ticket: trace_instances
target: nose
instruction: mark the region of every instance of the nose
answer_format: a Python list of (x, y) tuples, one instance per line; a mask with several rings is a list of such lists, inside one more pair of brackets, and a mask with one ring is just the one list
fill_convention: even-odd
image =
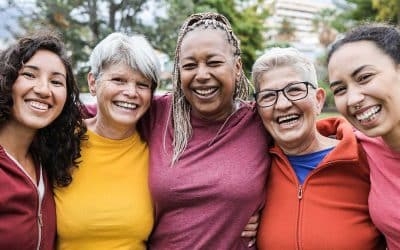
[(279, 91), (277, 95), (277, 99), (275, 104), (275, 108), (278, 109), (286, 109), (292, 106), (292, 102), (286, 98), (286, 97), (283, 93), (283, 91)]
[(197, 81), (202, 82), (207, 81), (210, 77), (209, 70), (207, 66), (203, 64), (199, 64), (196, 74), (195, 78)]
[(347, 93), (347, 105), (350, 107), (354, 106), (357, 104), (361, 103), (364, 99), (365, 97), (360, 87), (358, 86), (348, 86)]
[(41, 97), (43, 98), (51, 96), (51, 92), (50, 85), (51, 84), (48, 80), (43, 78), (39, 78), (36, 83), (34, 87), (33, 86), (33, 91)]
[(137, 96), (138, 92), (137, 94), (137, 85), (135, 83), (131, 83), (131, 82), (127, 84), (126, 83), (126, 87), (123, 91), (123, 94), (127, 96), (128, 97), (132, 98), (136, 96)]

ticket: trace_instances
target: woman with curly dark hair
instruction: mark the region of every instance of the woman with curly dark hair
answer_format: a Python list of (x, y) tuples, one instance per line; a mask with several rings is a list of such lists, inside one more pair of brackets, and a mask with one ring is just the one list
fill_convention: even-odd
[(57, 36), (51, 33), (38, 33), (32, 36), (22, 38), (0, 54), (0, 205), (0, 249), (53, 249), (56, 232), (55, 211), (52, 189), (52, 183), (61, 186), (67, 185), (71, 180), (69, 169), (77, 164), (76, 160), (80, 157), (80, 142), (86, 130), (81, 118), (81, 104), (79, 100), (79, 92), (72, 72), (72, 68), (63, 43)]

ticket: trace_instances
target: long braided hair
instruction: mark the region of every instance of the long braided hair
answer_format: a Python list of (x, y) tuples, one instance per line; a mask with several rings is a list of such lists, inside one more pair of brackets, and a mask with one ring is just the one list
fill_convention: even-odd
[[(198, 29), (213, 29), (223, 31), (227, 36), (227, 41), (233, 46), (233, 56), (236, 58), (240, 58), (241, 52), (239, 40), (233, 32), (231, 25), (227, 18), (221, 14), (208, 12), (194, 14), (187, 18), (181, 27), (177, 42), (174, 65), (173, 78), (173, 103), (172, 110), (174, 131), (173, 136), (173, 152), (172, 165), (178, 161), (180, 156), (185, 149), (192, 135), (192, 127), (190, 119), (190, 115), (191, 107), (189, 103), (185, 98), (184, 94), (181, 88), (181, 83), (179, 67), (180, 56), (180, 52), (183, 39), (188, 32)], [(249, 97), (250, 83), (248, 79), (245, 75), (242, 68), (240, 70), (238, 79), (235, 83), (235, 88), (234, 99), (236, 100), (240, 99), (245, 100)]]

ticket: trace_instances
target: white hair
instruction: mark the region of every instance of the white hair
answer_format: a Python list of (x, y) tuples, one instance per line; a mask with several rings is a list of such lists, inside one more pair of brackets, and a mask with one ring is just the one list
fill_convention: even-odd
[(263, 73), (267, 72), (275, 68), (282, 67), (291, 67), (302, 76), (304, 81), (310, 82), (314, 87), (318, 87), (317, 74), (314, 65), (306, 56), (296, 49), (291, 47), (285, 48), (274, 47), (268, 50), (267, 52), (257, 59), (252, 68), (252, 76), (253, 82), (257, 91), (259, 90), (260, 84), (259, 80)]
[(153, 82), (152, 90), (156, 88), (159, 81), (160, 73), (160, 64), (154, 50), (144, 36), (137, 34), (131, 37), (125, 34), (116, 32), (110, 34), (96, 45), (90, 56), (89, 63), (91, 68), (91, 72), (97, 80), (105, 68), (112, 64), (116, 64), (123, 63), (129, 66), (133, 70), (138, 71)]

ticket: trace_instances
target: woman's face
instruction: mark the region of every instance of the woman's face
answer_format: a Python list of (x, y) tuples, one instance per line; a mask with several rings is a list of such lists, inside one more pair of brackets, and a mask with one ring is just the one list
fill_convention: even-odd
[(38, 50), (27, 62), (23, 64), (18, 76), (12, 87), (12, 94), (13, 104), (11, 116), (11, 122), (27, 128), (36, 130), (47, 126), (53, 122), (62, 112), (67, 97), (66, 70), (64, 65), (59, 56), (54, 53), (47, 50)]
[(97, 119), (101, 124), (103, 126), (107, 128), (116, 128), (126, 129), (134, 131), (139, 120), (146, 112), (150, 106), (151, 103), (152, 93), (151, 89), (152, 83), (149, 79), (145, 78), (140, 72), (133, 70), (127, 64), (111, 64), (103, 70), (97, 82), (90, 72), (88, 77), (90, 92), (97, 97), (98, 112)]
[(388, 136), (400, 128), (400, 65), (397, 64), (371, 41), (359, 41), (348, 43), (339, 48), (331, 57), (328, 67), (330, 87), (333, 92), (336, 105), (340, 113), (355, 127), (367, 135), (372, 137), (379, 136)]
[(235, 83), (239, 78), (241, 63), (240, 59), (234, 57), (232, 45), (228, 43), (226, 35), (223, 31), (208, 29), (197, 29), (186, 34), (181, 45), (180, 54), (179, 69), (182, 89), (185, 97), (192, 107), (192, 112), (195, 116), (210, 120), (220, 120), (226, 118), (233, 110), (233, 101), (235, 89)]
[[(262, 107), (258, 106), (258, 112), (262, 119), (265, 127), (269, 132), (277, 144), (285, 150), (293, 149), (299, 147), (307, 141), (314, 141), (316, 133), (316, 119), (322, 108), (325, 98), (325, 94), (323, 90), (319, 88), (316, 90), (307, 85), (300, 88), (300, 85), (294, 85), (294, 83), (302, 82), (305, 80), (294, 68), (287, 66), (283, 66), (275, 68), (263, 73), (259, 79), (259, 83), (260, 91), (267, 90), (277, 90), (287, 87), (287, 93), (298, 93), (299, 89), (308, 91), (307, 96), (302, 99), (295, 101), (291, 101), (286, 98), (282, 91), (278, 92), (278, 97), (274, 105), (267, 107)], [(290, 89), (293, 85), (296, 89)], [(269, 98), (267, 95), (265, 98)]]

